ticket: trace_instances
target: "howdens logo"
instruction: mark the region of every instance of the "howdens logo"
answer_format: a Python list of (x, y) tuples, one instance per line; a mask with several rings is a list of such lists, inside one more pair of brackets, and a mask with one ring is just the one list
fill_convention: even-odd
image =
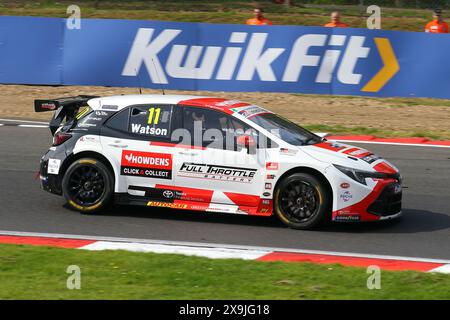
[(130, 166), (148, 168), (154, 168), (171, 169), (172, 165), (172, 155), (168, 154), (149, 152), (131, 151), (127, 150), (123, 150), (122, 155), (121, 166)]
[[(324, 84), (332, 83), (334, 75), (339, 83), (351, 85), (362, 85), (361, 91), (370, 92), (377, 92), (398, 72), (400, 68), (390, 42), (388, 38), (374, 38), (376, 49), (383, 64), (382, 68), (366, 83), (361, 84), (362, 74), (357, 72), (357, 64), (367, 62), (371, 48), (366, 45), (366, 37), (362, 36), (333, 35), (321, 34), (305, 34), (297, 38), (289, 49), (265, 46), (270, 33), (231, 32), (227, 46), (205, 46), (173, 43), (183, 31), (179, 29), (165, 29), (156, 36), (154, 28), (139, 28), (122, 71), (122, 76), (136, 76), (144, 64), (152, 82), (160, 84), (169, 84), (168, 78), (181, 79), (216, 80), (228, 80), (249, 81), (255, 78), (265, 82), (274, 82), (279, 81), (287, 83), (302, 82), (302, 75), (306, 68), (317, 68), (314, 83)], [(286, 58), (281, 72), (275, 73), (273, 65), (279, 61), (282, 55)], [(322, 55), (310, 53), (316, 48), (327, 47)], [(170, 49), (168, 55), (162, 58), (161, 53), (165, 48)]]

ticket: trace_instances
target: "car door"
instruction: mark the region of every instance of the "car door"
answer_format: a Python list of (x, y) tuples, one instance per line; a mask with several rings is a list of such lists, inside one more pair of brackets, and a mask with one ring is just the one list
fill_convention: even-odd
[(174, 185), (172, 172), (173, 160), (173, 148), (168, 147), (173, 127), (177, 126), (177, 117), (173, 115), (174, 105), (156, 105), (146, 104), (144, 105), (136, 105), (128, 107), (109, 119), (102, 130), (101, 143), (106, 157), (113, 160), (117, 169), (116, 192), (121, 192), (136, 196), (153, 197), (158, 185)]
[(174, 156), (174, 179), (177, 186), (185, 188), (185, 193), (190, 193), (193, 201), (206, 202), (233, 205), (240, 207), (245, 206), (253, 207), (258, 205), (264, 187), (263, 179), (265, 159), (265, 153), (263, 149), (258, 148), (252, 152), (236, 145), (237, 136), (242, 135), (249, 126), (225, 113), (204, 108), (183, 106), (183, 140)]

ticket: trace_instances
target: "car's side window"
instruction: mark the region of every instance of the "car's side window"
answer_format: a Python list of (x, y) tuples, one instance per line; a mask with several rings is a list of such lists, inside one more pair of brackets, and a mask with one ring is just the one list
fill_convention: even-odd
[(239, 151), (239, 147), (236, 142), (237, 136), (242, 135), (247, 135), (252, 136), (257, 144), (257, 148), (263, 149), (266, 148), (274, 148), (278, 147), (276, 143), (255, 129), (241, 121), (235, 118), (230, 117), (231, 121), (230, 122), (234, 128), (231, 129), (234, 135), (234, 141), (236, 145), (238, 151)]
[(183, 107), (183, 126), (184, 130), (183, 137), (183, 143), (197, 146), (219, 149), (224, 149), (226, 144), (225, 139), (225, 134), (229, 124), (229, 120), (226, 114), (212, 110), (196, 107)]
[[(257, 143), (261, 138), (257, 131), (241, 121), (221, 112), (204, 108), (194, 107), (185, 107), (183, 109), (183, 126), (184, 130), (183, 143), (192, 145), (218, 149), (224, 149), (234, 151), (239, 151), (237, 144), (237, 137), (240, 135), (252, 135)], [(260, 146), (266, 146), (267, 142)]]
[(144, 105), (139, 106), (131, 106), (128, 128), (128, 133), (144, 138), (148, 138), (150, 140), (155, 139), (166, 139), (170, 138), (171, 132), (172, 105)]
[(125, 133), (128, 129), (129, 108), (127, 108), (120, 111), (114, 115), (109, 119), (106, 121), (105, 126), (111, 129), (120, 131)]

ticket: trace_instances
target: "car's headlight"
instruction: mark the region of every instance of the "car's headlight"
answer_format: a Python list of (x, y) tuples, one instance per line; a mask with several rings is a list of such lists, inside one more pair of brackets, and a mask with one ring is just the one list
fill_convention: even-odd
[(398, 175), (393, 175), (382, 173), (376, 172), (372, 172), (364, 171), (348, 167), (333, 164), (333, 166), (346, 175), (356, 181), (364, 185), (368, 185), (366, 183), (366, 178), (376, 178), (380, 179), (387, 178), (397, 178)]

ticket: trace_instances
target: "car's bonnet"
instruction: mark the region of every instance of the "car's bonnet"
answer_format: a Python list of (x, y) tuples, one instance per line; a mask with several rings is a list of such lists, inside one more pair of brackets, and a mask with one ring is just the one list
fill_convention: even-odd
[(301, 147), (303, 151), (318, 160), (330, 163), (367, 171), (374, 171), (386, 173), (397, 173), (398, 169), (387, 161), (372, 153), (372, 152), (362, 148), (346, 144), (328, 141), (325, 141), (318, 144), (309, 146)]

